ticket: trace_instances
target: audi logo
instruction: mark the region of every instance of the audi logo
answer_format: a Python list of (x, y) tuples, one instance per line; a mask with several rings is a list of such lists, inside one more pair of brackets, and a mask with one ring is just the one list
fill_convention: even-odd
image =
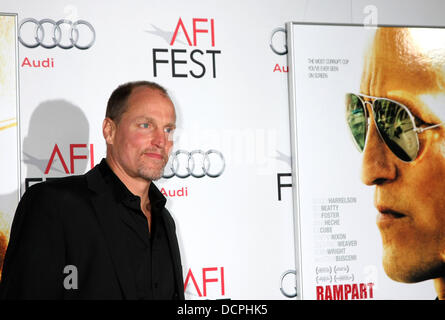
[(288, 50), (287, 48), (286, 39), (282, 49), (280, 50), (278, 50), (275, 48), (273, 43), (274, 37), (278, 32), (283, 32), (286, 37), (287, 33), (285, 28), (278, 27), (280, 28), (275, 28), (272, 32), (270, 38), (270, 47), (272, 51), (278, 55), (283, 55), (287, 54)]
[[(21, 21), (18, 30), (18, 39), (21, 44), (28, 48), (35, 48), (39, 46), (49, 49), (55, 48), (57, 46), (63, 49), (70, 49), (74, 47), (82, 50), (89, 49), (94, 44), (96, 36), (93, 26), (88, 22), (84, 20), (78, 20), (74, 22), (64, 19), (56, 21), (49, 19), (36, 20), (32, 18), (28, 18)], [(28, 37), (24, 38), (22, 34), (22, 29), (25, 24), (29, 24), (31, 23), (35, 25), (34, 34), (34, 38)], [(87, 32), (81, 28), (84, 32), (80, 32), (78, 26), (85, 25), (89, 31)], [(67, 25), (68, 32), (62, 32), (62, 26)], [(48, 34), (48, 28), (45, 28), (46, 25), (52, 26)]]
[(225, 166), (225, 160), (223, 155), (221, 152), (212, 149), (205, 152), (201, 150), (195, 150), (190, 152), (183, 150), (178, 150), (171, 154), (169, 161), (165, 168), (163, 176), (165, 178), (171, 178), (174, 176), (181, 178), (186, 178), (190, 176), (197, 178), (201, 178), (205, 176), (213, 178), (219, 177), (224, 172)]
[(287, 270), (281, 275), (280, 284), (280, 290), (283, 295), (289, 298), (293, 298), (297, 296), (297, 289), (298, 288), (294, 287), (295, 291), (290, 293), (285, 290), (283, 286), (284, 279), (290, 274), (294, 274), (296, 277), (296, 271), (294, 270)]

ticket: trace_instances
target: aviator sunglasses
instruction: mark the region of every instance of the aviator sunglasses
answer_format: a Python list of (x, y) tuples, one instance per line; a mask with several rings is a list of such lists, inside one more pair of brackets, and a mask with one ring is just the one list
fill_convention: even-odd
[(440, 126), (445, 123), (442, 123), (420, 128), (416, 126), (416, 122), (415, 118), (406, 106), (398, 102), (389, 99), (358, 94), (346, 93), (346, 120), (352, 134), (353, 140), (361, 153), (365, 149), (366, 137), (369, 125), (369, 116), (367, 111), (366, 104), (370, 104), (377, 131), (382, 139), (395, 156), (401, 160), (406, 162), (410, 162), (416, 159), (419, 151), (419, 143), (418, 134), (426, 130)]

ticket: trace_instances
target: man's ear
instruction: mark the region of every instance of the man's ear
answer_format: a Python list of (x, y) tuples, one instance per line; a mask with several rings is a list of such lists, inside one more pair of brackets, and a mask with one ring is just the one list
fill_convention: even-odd
[(108, 145), (112, 145), (114, 143), (114, 139), (116, 130), (116, 126), (115, 122), (111, 119), (107, 117), (107, 118), (104, 119), (102, 128), (103, 130), (103, 135), (105, 140)]

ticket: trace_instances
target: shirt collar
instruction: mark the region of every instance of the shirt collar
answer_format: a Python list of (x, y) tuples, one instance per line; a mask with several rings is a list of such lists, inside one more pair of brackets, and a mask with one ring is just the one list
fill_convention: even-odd
[[(125, 185), (116, 175), (112, 170), (105, 159), (103, 159), (98, 166), (101, 173), (106, 183), (111, 186), (116, 200), (125, 204), (132, 207), (134, 206), (140, 209), (140, 197), (133, 194)], [(166, 201), (165, 197), (154, 184), (155, 183), (151, 182), (148, 193), (149, 200), (152, 207), (162, 208), (165, 207)]]

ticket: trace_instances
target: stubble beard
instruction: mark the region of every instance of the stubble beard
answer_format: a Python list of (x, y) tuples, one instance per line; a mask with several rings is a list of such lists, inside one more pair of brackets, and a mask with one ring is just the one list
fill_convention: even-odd
[(155, 181), (159, 180), (162, 176), (164, 171), (164, 168), (161, 169), (156, 171), (154, 170), (146, 170), (145, 168), (141, 168), (138, 172), (139, 176), (148, 181)]
[(383, 248), (383, 266), (386, 274), (394, 281), (405, 283), (415, 283), (443, 276), (445, 267), (443, 261), (437, 259), (437, 255), (428, 251), (428, 248), (421, 247), (417, 248), (412, 247), (410, 250), (404, 250), (399, 247), (384, 245)]
[(143, 164), (138, 168), (138, 175), (142, 178), (148, 181), (156, 181), (162, 178), (166, 164), (167, 164), (168, 158), (166, 160), (164, 156), (162, 167), (158, 168), (150, 168)]

